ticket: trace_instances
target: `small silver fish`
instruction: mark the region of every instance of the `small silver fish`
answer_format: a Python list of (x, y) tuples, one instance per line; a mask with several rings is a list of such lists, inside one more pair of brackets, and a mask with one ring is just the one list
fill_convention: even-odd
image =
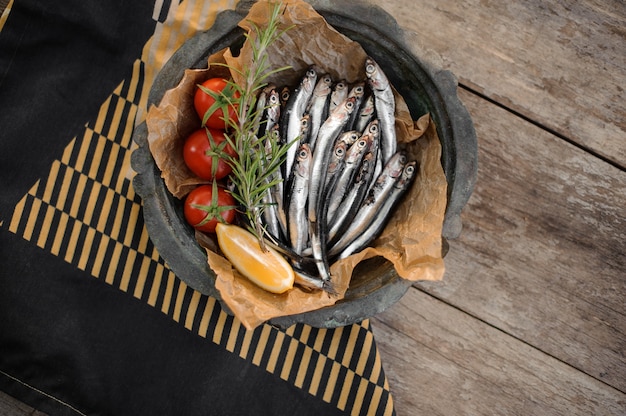
[(352, 111), (354, 107), (354, 97), (346, 100), (332, 112), (320, 128), (318, 135), (316, 146), (316, 150), (313, 157), (310, 174), (311, 183), (309, 187), (309, 198), (308, 215), (309, 221), (313, 224), (317, 222), (319, 200), (326, 182), (326, 175), (330, 158), (330, 150), (342, 130), (344, 125)]
[(298, 138), (301, 131), (301, 121), (306, 109), (306, 107), (315, 87), (318, 75), (315, 67), (311, 65), (302, 78), (298, 87), (291, 93), (281, 118), (281, 126), (282, 130), (281, 135), (286, 144), (291, 144), (287, 152), (287, 156), (285, 164), (285, 179), (289, 181), (293, 164), (295, 160), (295, 156), (298, 151), (298, 147), (295, 143)]
[(365, 82), (358, 82), (351, 87), (348, 93), (348, 97), (355, 97), (355, 104), (354, 109), (349, 118), (343, 130), (351, 130), (355, 129), (355, 122), (360, 108), (363, 100), (365, 96)]
[(294, 167), (293, 180), (291, 186), (288, 213), (288, 231), (291, 247), (296, 254), (300, 255), (306, 246), (308, 241), (308, 225), (306, 208), (309, 184), (309, 171), (312, 158), (309, 145), (305, 143), (298, 148), (296, 161)]
[(369, 56), (365, 61), (365, 72), (374, 97), (374, 103), (377, 117), (380, 121), (381, 135), (381, 148), (383, 164), (386, 164), (392, 156), (396, 153), (397, 145), (395, 126), (395, 100), (391, 86), (388, 79), (378, 64)]
[(360, 235), (364, 233), (371, 224), (381, 206), (391, 191), (398, 177), (402, 174), (406, 161), (406, 155), (402, 152), (397, 152), (389, 161), (377, 179), (374, 185), (369, 191), (367, 196), (357, 212), (348, 229), (343, 233), (339, 239), (328, 251), (328, 256), (333, 257), (339, 255), (350, 243)]
[(344, 141), (337, 139), (332, 153), (329, 161), (326, 176), (325, 185), (325, 189), (328, 185), (329, 181), (330, 181), (343, 170), (347, 153), (348, 144)]
[(366, 194), (373, 177), (374, 169), (376, 161), (376, 148), (364, 155), (363, 159), (354, 180), (354, 184), (351, 186), (332, 219), (329, 221), (328, 242), (332, 245), (347, 226), (349, 221), (354, 217)]
[(343, 249), (337, 258), (342, 259), (356, 252), (360, 251), (364, 248), (380, 234), (388, 222), (392, 213), (404, 194), (408, 189), (415, 177), (417, 170), (415, 161), (411, 161), (406, 164), (401, 175), (396, 181), (391, 191), (383, 201), (376, 213), (375, 218), (373, 218), (370, 226)]
[(371, 135), (367, 134), (363, 136), (349, 148), (346, 155), (343, 169), (339, 175), (335, 185), (331, 193), (327, 214), (327, 221), (331, 221), (350, 187), (361, 163), (363, 157), (370, 147), (371, 143), (373, 139)]
[(355, 143), (361, 136), (361, 134), (354, 130), (350, 130), (352, 131), (348, 131), (341, 133), (337, 140), (340, 141), (345, 142), (347, 146), (348, 147)]
[(309, 137), (309, 143), (313, 152), (315, 151), (315, 143), (319, 129), (324, 120), (328, 117), (330, 100), (330, 96), (332, 89), (332, 79), (330, 75), (324, 74), (318, 78), (318, 80), (307, 107), (305, 111), (310, 115), (310, 119), (311, 127)]
[(344, 80), (339, 80), (333, 87), (331, 94), (329, 106), (329, 112), (331, 112), (338, 106), (347, 98), (348, 94), (348, 83)]
[(338, 295), (333, 283), (329, 280), (324, 280), (316, 276), (313, 276), (306, 272), (297, 268), (294, 268), (295, 279), (295, 283), (300, 286), (308, 289), (315, 290), (322, 290), (332, 295)]
[(271, 86), (267, 95), (266, 107), (265, 112), (264, 120), (265, 124), (264, 132), (270, 131), (276, 126), (277, 126), (280, 120), (281, 106), (279, 92), (274, 86)]

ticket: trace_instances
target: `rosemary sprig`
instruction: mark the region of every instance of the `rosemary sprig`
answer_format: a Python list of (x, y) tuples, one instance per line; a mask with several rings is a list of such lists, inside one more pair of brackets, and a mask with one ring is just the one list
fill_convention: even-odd
[(243, 85), (238, 85), (231, 81), (228, 83), (240, 94), (230, 94), (226, 99), (231, 101), (237, 110), (237, 120), (228, 119), (229, 131), (225, 136), (238, 155), (234, 158), (225, 154), (227, 160), (232, 167), (231, 179), (235, 188), (232, 195), (242, 207), (252, 231), (259, 240), (261, 248), (265, 250), (264, 236), (267, 234), (262, 221), (263, 210), (267, 208), (264, 202), (264, 196), (277, 182), (275, 174), (285, 160), (288, 147), (294, 143), (281, 143), (276, 136), (268, 132), (259, 138), (257, 128), (263, 115), (264, 108), (257, 109), (257, 98), (261, 90), (267, 86), (268, 77), (291, 67), (288, 66), (272, 69), (268, 64), (267, 48), (291, 27), (280, 30), (279, 25), (282, 3), (272, 3), (269, 19), (266, 27), (260, 27), (253, 22), (250, 22), (255, 38), (246, 33), (246, 39), (251, 48), (252, 55), (250, 64), (240, 70), (225, 64), (230, 70), (238, 73), (243, 80)]

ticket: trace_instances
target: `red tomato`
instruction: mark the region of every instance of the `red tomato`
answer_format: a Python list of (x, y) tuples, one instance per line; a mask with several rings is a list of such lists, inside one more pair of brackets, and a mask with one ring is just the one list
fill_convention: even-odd
[[(223, 157), (223, 153), (235, 158), (236, 153), (226, 139), (222, 130), (201, 128), (190, 135), (186, 140), (183, 149), (183, 155), (185, 163), (191, 171), (201, 178), (206, 180), (221, 179), (228, 175), (232, 171), (231, 167)], [(214, 162), (218, 163), (214, 168)]]
[(225, 130), (229, 124), (224, 120), (225, 115), (229, 118), (231, 122), (237, 122), (237, 108), (232, 104), (240, 95), (227, 81), (221, 78), (211, 78), (199, 85), (194, 96), (194, 107), (199, 117), (203, 120), (203, 124), (211, 128), (220, 129)]
[(236, 217), (236, 204), (235, 200), (231, 194), (223, 188), (214, 183), (213, 184), (201, 185), (193, 190), (187, 195), (184, 205), (184, 215), (187, 222), (196, 229), (204, 232), (213, 233), (218, 222), (233, 223)]

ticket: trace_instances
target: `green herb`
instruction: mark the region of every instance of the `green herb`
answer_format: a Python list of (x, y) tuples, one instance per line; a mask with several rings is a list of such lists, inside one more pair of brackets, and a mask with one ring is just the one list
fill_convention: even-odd
[(229, 131), (225, 136), (238, 155), (235, 159), (225, 154), (227, 160), (232, 167), (231, 179), (235, 188), (232, 195), (242, 207), (252, 231), (259, 240), (261, 248), (265, 250), (264, 236), (270, 237), (263, 226), (262, 219), (263, 212), (267, 207), (263, 199), (270, 188), (276, 185), (275, 174), (285, 160), (288, 148), (292, 143), (280, 143), (277, 137), (269, 132), (260, 137), (257, 136), (257, 128), (261, 121), (264, 108), (257, 109), (257, 98), (261, 90), (268, 85), (267, 80), (271, 75), (290, 68), (288, 66), (272, 69), (268, 63), (267, 48), (290, 28), (280, 30), (279, 25), (282, 3), (273, 3), (267, 26), (260, 27), (250, 22), (256, 36), (252, 37), (246, 34), (246, 40), (251, 47), (252, 57), (250, 64), (241, 70), (226, 65), (230, 70), (238, 73), (243, 80), (243, 86), (228, 82), (240, 95), (235, 99), (236, 94), (228, 94), (228, 98), (222, 96), (237, 108), (237, 121), (228, 119)]

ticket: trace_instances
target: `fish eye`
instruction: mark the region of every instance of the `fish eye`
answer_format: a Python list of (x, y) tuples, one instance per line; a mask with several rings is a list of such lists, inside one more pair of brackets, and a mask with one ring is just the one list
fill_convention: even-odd
[(342, 156), (344, 153), (344, 148), (340, 146), (341, 147), (338, 147), (335, 151), (336, 156)]
[(316, 74), (315, 70), (313, 68), (309, 68), (307, 72), (307, 75), (310, 76), (315, 76)]
[(416, 168), (412, 165), (408, 165), (410, 166), (407, 166), (405, 170), (408, 175), (414, 174), (413, 173), (415, 169)]
[(364, 90), (363, 86), (359, 86), (355, 88), (355, 91), (358, 93), (362, 93)]
[(281, 98), (286, 101), (287, 100), (289, 99), (290, 93), (287, 91), (283, 91), (281, 95)]
[(367, 140), (363, 140), (365, 139), (358, 141), (358, 147), (365, 147), (367, 144)]
[(375, 71), (375, 67), (372, 63), (368, 63), (365, 69), (367, 73), (373, 73)]
[(331, 84), (332, 82), (332, 78), (329, 76), (325, 76), (323, 80), (324, 83)]
[(346, 107), (349, 109), (353, 108), (354, 106), (354, 102), (352, 101), (347, 101), (346, 103)]
[(307, 151), (305, 149), (301, 149), (299, 153), (299, 158), (303, 159), (306, 158), (307, 154)]

